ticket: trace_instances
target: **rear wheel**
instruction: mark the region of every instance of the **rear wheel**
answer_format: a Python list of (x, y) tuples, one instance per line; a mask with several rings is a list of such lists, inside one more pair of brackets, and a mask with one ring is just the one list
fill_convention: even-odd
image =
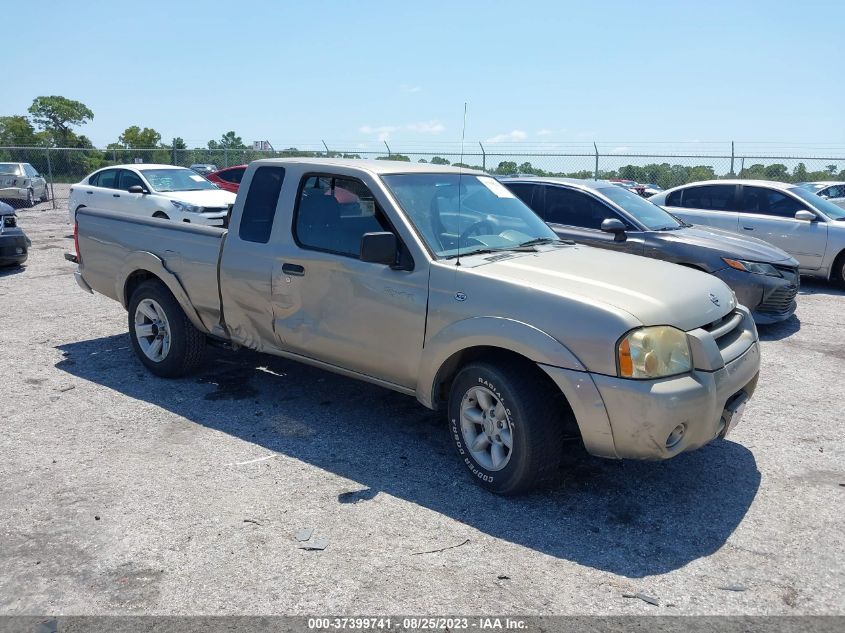
[(461, 459), (477, 483), (495, 493), (509, 495), (524, 492), (549, 480), (557, 473), (562, 455), (566, 416), (569, 412), (559, 394), (536, 374), (536, 368), (481, 362), (469, 364), (457, 374), (451, 386), (448, 409), (450, 434)]
[(44, 190), (43, 194), (40, 199), (41, 202), (45, 202), (49, 201), (50, 197), (49, 190), (49, 185), (45, 183), (44, 188)]
[(27, 190), (27, 196), (25, 202), (25, 207), (30, 208), (34, 206), (35, 202), (34, 192), (31, 188)]
[(195, 328), (167, 287), (157, 279), (143, 282), (133, 293), (128, 308), (129, 333), (133, 349), (140, 360), (151, 372), (159, 376), (171, 378), (188, 374), (197, 368), (202, 359), (206, 343), (205, 335)]

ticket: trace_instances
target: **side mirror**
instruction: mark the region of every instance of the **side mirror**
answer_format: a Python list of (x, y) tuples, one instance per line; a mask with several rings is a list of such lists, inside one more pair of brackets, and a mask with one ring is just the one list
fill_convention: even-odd
[(810, 211), (806, 210), (800, 210), (795, 213), (795, 219), (800, 221), (813, 222), (817, 221), (817, 216)]
[(391, 265), (395, 263), (397, 254), (398, 244), (396, 236), (390, 232), (373, 232), (364, 234), (361, 239), (360, 258), (363, 262)]
[(129, 187), (127, 191), (130, 193), (137, 194), (147, 194), (148, 192), (145, 188), (139, 185), (134, 185)]
[(601, 226), (601, 230), (605, 232), (616, 234), (624, 233), (626, 230), (625, 224), (620, 220), (616, 218), (608, 218), (603, 220)]

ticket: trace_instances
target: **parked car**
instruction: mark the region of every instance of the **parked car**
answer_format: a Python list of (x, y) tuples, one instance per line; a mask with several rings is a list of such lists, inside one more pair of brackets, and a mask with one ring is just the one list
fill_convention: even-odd
[(199, 367), (209, 338), (301, 361), (414, 396), (426, 407), (447, 410), (448, 432), (459, 458), (476, 482), (496, 493), (509, 494), (525, 490), (555, 473), (564, 451), (564, 437), (580, 437), (590, 454), (616, 458), (665, 459), (700, 447), (730, 431), (756, 387), (760, 363), (757, 333), (748, 308), (737, 304), (729, 287), (713, 276), (660, 261), (561, 242), (547, 225), (497, 180), (482, 172), (435, 165), (386, 161), (294, 158), (254, 160), (247, 168), (227, 229), (159, 222), (104, 210), (79, 209), (75, 226), (78, 285), (116, 300), (127, 308), (131, 344), (142, 364), (158, 376), (177, 377)]
[(838, 181), (832, 182), (818, 181), (820, 182), (812, 182), (800, 183), (798, 185), (819, 196), (834, 203), (838, 206), (845, 208), (845, 182)]
[(798, 262), (780, 249), (760, 240), (713, 229), (709, 230), (682, 222), (648, 200), (610, 182), (549, 178), (501, 179), (503, 183), (548, 223), (558, 236), (591, 246), (655, 258), (698, 269), (716, 276), (732, 288), (741, 304), (747, 306), (758, 324), (774, 323), (789, 318), (795, 311), (799, 281)]
[(23, 264), (27, 259), (31, 242), (20, 227), (18, 227), (16, 214), (14, 208), (0, 201), (0, 266), (4, 267)]
[(246, 169), (247, 165), (239, 165), (218, 170), (206, 175), (207, 179), (222, 189), (235, 193), (237, 192)]
[(189, 168), (194, 171), (201, 175), (205, 176), (217, 170), (217, 166), (213, 164), (192, 164)]
[(654, 195), (663, 191), (663, 188), (653, 183), (643, 185), (644, 189), (643, 193), (643, 197), (649, 198)]
[(760, 238), (784, 250), (798, 260), (801, 274), (834, 280), (845, 286), (845, 209), (796, 185), (770, 181), (726, 179), (686, 184), (653, 196), (650, 200), (690, 223), (708, 226)]
[(621, 179), (611, 179), (608, 181), (615, 185), (629, 190), (641, 196), (645, 196), (645, 187), (637, 182), (631, 180)]
[(5, 162), (0, 164), (0, 199), (15, 201), (26, 207), (33, 207), (37, 201), (47, 201), (49, 197), (48, 183), (30, 163)]
[(235, 202), (235, 194), (221, 190), (202, 176), (189, 169), (165, 164), (128, 164), (104, 168), (95, 172), (70, 188), (69, 211), (72, 222), (78, 209), (85, 207), (107, 208), (112, 210), (134, 215), (216, 226), (225, 226), (229, 206)]

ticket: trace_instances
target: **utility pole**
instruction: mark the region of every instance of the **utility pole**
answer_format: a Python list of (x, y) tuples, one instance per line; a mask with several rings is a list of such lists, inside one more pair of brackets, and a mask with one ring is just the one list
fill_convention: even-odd
[(52, 209), (56, 210), (55, 196), (53, 182), (53, 174), (52, 169), (50, 148), (49, 145), (46, 147), (47, 159), (48, 173), (50, 184), (50, 189), (51, 191), (50, 196), (52, 205)]
[(176, 138), (174, 138), (172, 142), (172, 163), (175, 167), (178, 164), (177, 159)]
[(735, 153), (734, 150), (734, 141), (731, 141), (731, 154), (730, 171), (730, 175), (733, 176), (735, 175), (734, 168)]
[(596, 143), (594, 141), (595, 157), (595, 162), (594, 179), (597, 180), (599, 179), (599, 154)]

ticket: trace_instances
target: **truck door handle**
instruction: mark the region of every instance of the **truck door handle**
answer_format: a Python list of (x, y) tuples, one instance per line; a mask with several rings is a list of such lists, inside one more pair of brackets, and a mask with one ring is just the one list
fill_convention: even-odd
[(752, 231), (755, 229), (752, 227), (743, 226), (743, 229), (747, 231)]
[(305, 270), (303, 266), (295, 264), (284, 263), (282, 267), (282, 273), (293, 276), (302, 276), (305, 274)]

